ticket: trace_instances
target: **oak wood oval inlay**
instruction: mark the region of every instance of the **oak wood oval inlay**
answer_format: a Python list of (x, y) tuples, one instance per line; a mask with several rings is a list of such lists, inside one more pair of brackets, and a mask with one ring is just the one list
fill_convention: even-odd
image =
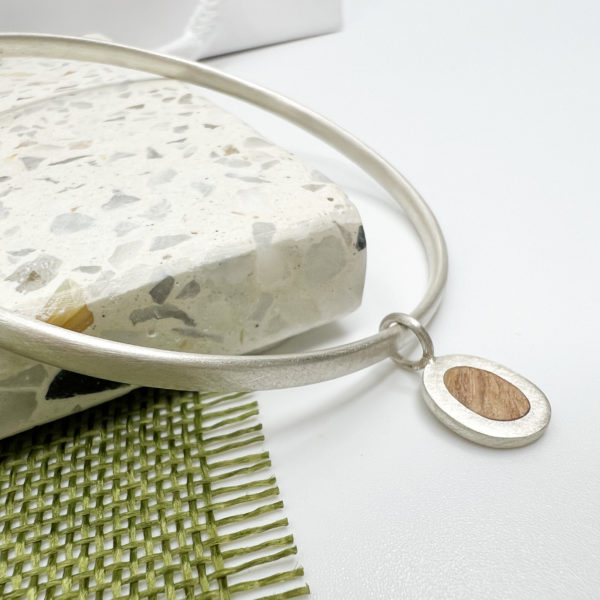
[(530, 411), (530, 402), (521, 390), (511, 383), (491, 372), (473, 367), (459, 366), (447, 370), (444, 374), (444, 384), (453, 397), (474, 412), (486, 418), (501, 421), (511, 421), (525, 416)]

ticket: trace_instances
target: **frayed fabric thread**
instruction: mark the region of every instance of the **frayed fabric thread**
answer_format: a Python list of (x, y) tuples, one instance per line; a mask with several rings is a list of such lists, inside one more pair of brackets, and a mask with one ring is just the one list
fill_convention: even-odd
[(289, 529), (268, 453), (261, 448), (264, 438), (258, 418), (258, 404), (244, 393), (222, 396), (161, 390), (141, 389), (112, 402), (0, 442), (0, 596), (6, 600), (47, 598), (62, 599), (104, 598), (228, 600), (238, 598), (281, 600), (307, 596), (310, 590), (304, 582), (303, 569), (297, 565), (297, 549)]

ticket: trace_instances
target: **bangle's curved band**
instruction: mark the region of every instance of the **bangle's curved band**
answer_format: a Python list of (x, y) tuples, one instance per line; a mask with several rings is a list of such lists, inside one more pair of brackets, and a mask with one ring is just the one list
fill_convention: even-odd
[[(411, 334), (402, 327), (391, 327), (365, 339), (324, 350), (295, 354), (263, 356), (224, 356), (195, 354), (161, 350), (114, 342), (67, 330), (0, 309), (0, 347), (25, 357), (87, 375), (136, 385), (185, 390), (203, 390), (217, 392), (272, 389), (305, 385), (339, 377), (366, 367), (396, 354)], [(425, 249), (429, 266), (429, 279), (425, 295), (411, 315), (426, 324), (438, 308), (447, 276), (447, 253), (442, 233), (432, 212), (420, 196), (398, 171), (376, 153), (353, 136), (325, 118), (283, 96), (201, 64), (134, 48), (90, 39), (31, 34), (0, 34), (0, 56), (33, 56), (104, 63), (144, 71), (206, 87), (241, 99), (278, 115), (306, 130), (339, 151), (369, 174), (402, 206), (418, 233)]]

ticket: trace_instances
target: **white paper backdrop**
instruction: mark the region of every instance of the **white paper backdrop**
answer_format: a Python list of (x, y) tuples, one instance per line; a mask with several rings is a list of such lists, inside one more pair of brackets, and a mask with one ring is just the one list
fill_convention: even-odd
[[(494, 3), (471, 0), (458, 3), (347, 0), (345, 29), (342, 33), (211, 61), (218, 67), (282, 91), (341, 123), (399, 166), (434, 208), (448, 240), (451, 272), (445, 300), (431, 328), (438, 353), (475, 353), (510, 366), (539, 384), (553, 403), (553, 422), (542, 440), (524, 449), (497, 451), (468, 444), (439, 425), (420, 401), (418, 379), (386, 363), (336, 382), (301, 389), (260, 393), (262, 417), (278, 478), (314, 597), (319, 600), (442, 599), (512, 600), (593, 599), (600, 597), (600, 371), (598, 356), (600, 289), (600, 179), (597, 174), (600, 157), (600, 50), (597, 33), (600, 5), (592, 1)], [(310, 339), (318, 345), (374, 332), (385, 313), (412, 308), (424, 287), (425, 273), (418, 243), (377, 186), (337, 156), (280, 122), (239, 106), (235, 109), (278, 141), (309, 158), (349, 191), (364, 216), (370, 262), (363, 309)], [(301, 346), (297, 339), (286, 348)]]

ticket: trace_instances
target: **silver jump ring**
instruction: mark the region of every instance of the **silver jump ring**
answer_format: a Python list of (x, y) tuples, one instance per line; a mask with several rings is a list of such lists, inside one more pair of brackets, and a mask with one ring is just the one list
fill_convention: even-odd
[(397, 350), (395, 355), (391, 356), (391, 359), (402, 368), (413, 371), (418, 371), (423, 369), (430, 361), (434, 355), (433, 343), (429, 334), (423, 325), (415, 318), (407, 314), (401, 313), (391, 313), (383, 319), (380, 325), (380, 331), (393, 326), (400, 326), (410, 330), (420, 342), (423, 352), (421, 359), (417, 361), (406, 359)]

